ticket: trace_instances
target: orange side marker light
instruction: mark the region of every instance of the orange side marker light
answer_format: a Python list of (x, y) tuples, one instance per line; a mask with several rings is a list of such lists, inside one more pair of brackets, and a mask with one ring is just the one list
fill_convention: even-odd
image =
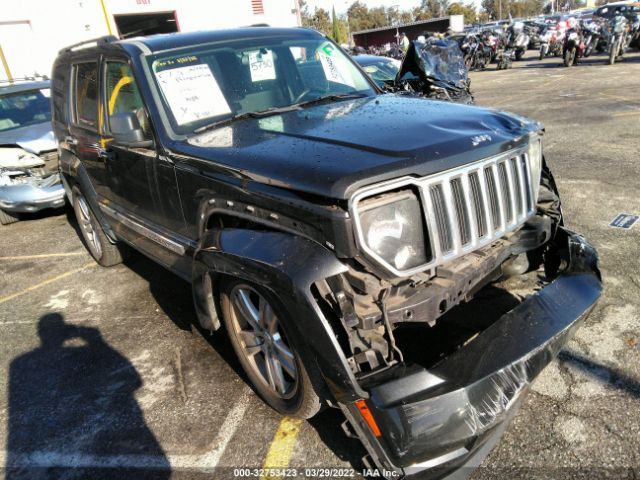
[(380, 438), (381, 433), (379, 428), (375, 420), (364, 399), (360, 399), (355, 402), (355, 404), (358, 408), (362, 416), (375, 436)]

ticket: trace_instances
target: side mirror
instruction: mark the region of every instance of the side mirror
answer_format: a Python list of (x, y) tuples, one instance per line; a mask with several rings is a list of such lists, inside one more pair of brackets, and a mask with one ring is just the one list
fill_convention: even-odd
[(119, 112), (109, 117), (110, 127), (111, 132), (114, 138), (115, 143), (130, 148), (147, 148), (153, 146), (153, 141), (146, 138), (146, 136), (140, 125), (138, 118), (134, 112)]

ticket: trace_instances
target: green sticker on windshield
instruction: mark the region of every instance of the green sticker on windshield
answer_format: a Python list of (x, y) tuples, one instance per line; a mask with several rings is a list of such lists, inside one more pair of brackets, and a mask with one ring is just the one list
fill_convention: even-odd
[(322, 50), (326, 55), (330, 56), (332, 55), (334, 51), (334, 47), (331, 44), (327, 43), (323, 48), (322, 46)]

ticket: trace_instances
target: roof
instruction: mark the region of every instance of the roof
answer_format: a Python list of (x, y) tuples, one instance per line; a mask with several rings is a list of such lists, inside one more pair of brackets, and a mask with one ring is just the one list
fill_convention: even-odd
[(0, 82), (0, 95), (3, 95), (28, 91), (38, 89), (50, 88), (50, 80), (17, 80), (13, 83), (8, 83)]
[(424, 25), (435, 22), (449, 19), (451, 16), (446, 16), (442, 17), (434, 18), (428, 20), (424, 20), (407, 23), (396, 26), (391, 25), (387, 26), (352, 32), (352, 35), (356, 35), (381, 31), (393, 29), (400, 29), (412, 26), (420, 25)]
[(136, 45), (142, 44), (148, 48), (152, 53), (161, 51), (170, 50), (193, 45), (203, 44), (236, 40), (240, 39), (263, 38), (279, 38), (283, 37), (298, 38), (313, 38), (322, 35), (315, 30), (304, 28), (247, 27), (246, 27), (240, 28), (193, 32), (185, 32), (153, 35), (144, 37), (135, 37), (113, 43), (125, 45), (131, 44)]

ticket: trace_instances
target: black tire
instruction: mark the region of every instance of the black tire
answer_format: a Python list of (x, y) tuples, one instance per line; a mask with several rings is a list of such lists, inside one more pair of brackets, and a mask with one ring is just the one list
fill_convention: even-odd
[[(226, 278), (221, 281), (219, 297), (223, 321), (233, 348), (254, 389), (263, 400), (275, 410), (284, 415), (302, 419), (311, 418), (321, 410), (323, 405), (322, 399), (327, 397), (326, 386), (317, 368), (304, 365), (295, 346), (287, 335), (285, 324), (280, 319), (287, 318), (289, 323), (293, 321), (280, 301), (264, 288), (238, 279)], [(246, 323), (243, 329), (240, 324), (243, 314), (237, 302), (242, 302), (239, 292), (249, 292), (250, 302), (266, 301), (274, 315), (280, 343), (288, 348), (295, 366), (295, 378), (288, 373), (290, 370), (284, 368), (284, 364), (279, 363), (280, 376), (287, 375), (292, 386), (291, 391), (279, 393), (277, 387), (269, 385), (269, 380), (265, 376), (272, 378), (266, 371), (261, 373), (258, 362), (262, 361), (263, 368), (267, 369), (268, 355), (272, 358), (278, 357), (275, 336), (269, 336), (269, 340), (263, 340), (260, 345), (247, 345), (246, 332), (253, 332), (252, 327)], [(258, 349), (257, 353), (248, 353), (251, 348)], [(269, 348), (274, 353), (266, 353)]]
[(75, 214), (84, 244), (91, 255), (99, 265), (106, 267), (114, 266), (120, 263), (127, 257), (128, 251), (127, 247), (120, 243), (113, 244), (107, 237), (79, 188), (74, 186), (72, 202)]
[(21, 219), (16, 215), (18, 214), (14, 214), (1, 210), (0, 211), (0, 224), (3, 225), (8, 225), (19, 221)]
[(524, 55), (525, 51), (521, 50), (516, 50), (515, 57), (516, 61), (520, 61)]
[(543, 48), (541, 45), (539, 55), (539, 60), (543, 60), (543, 59), (545, 55), (545, 53)]
[(590, 56), (593, 50), (593, 46), (594, 45), (590, 44), (586, 47), (584, 54), (584, 57), (587, 58)]
[(575, 48), (567, 49), (565, 50), (563, 58), (563, 63), (565, 67), (570, 67), (574, 64), (575, 58), (576, 49)]

